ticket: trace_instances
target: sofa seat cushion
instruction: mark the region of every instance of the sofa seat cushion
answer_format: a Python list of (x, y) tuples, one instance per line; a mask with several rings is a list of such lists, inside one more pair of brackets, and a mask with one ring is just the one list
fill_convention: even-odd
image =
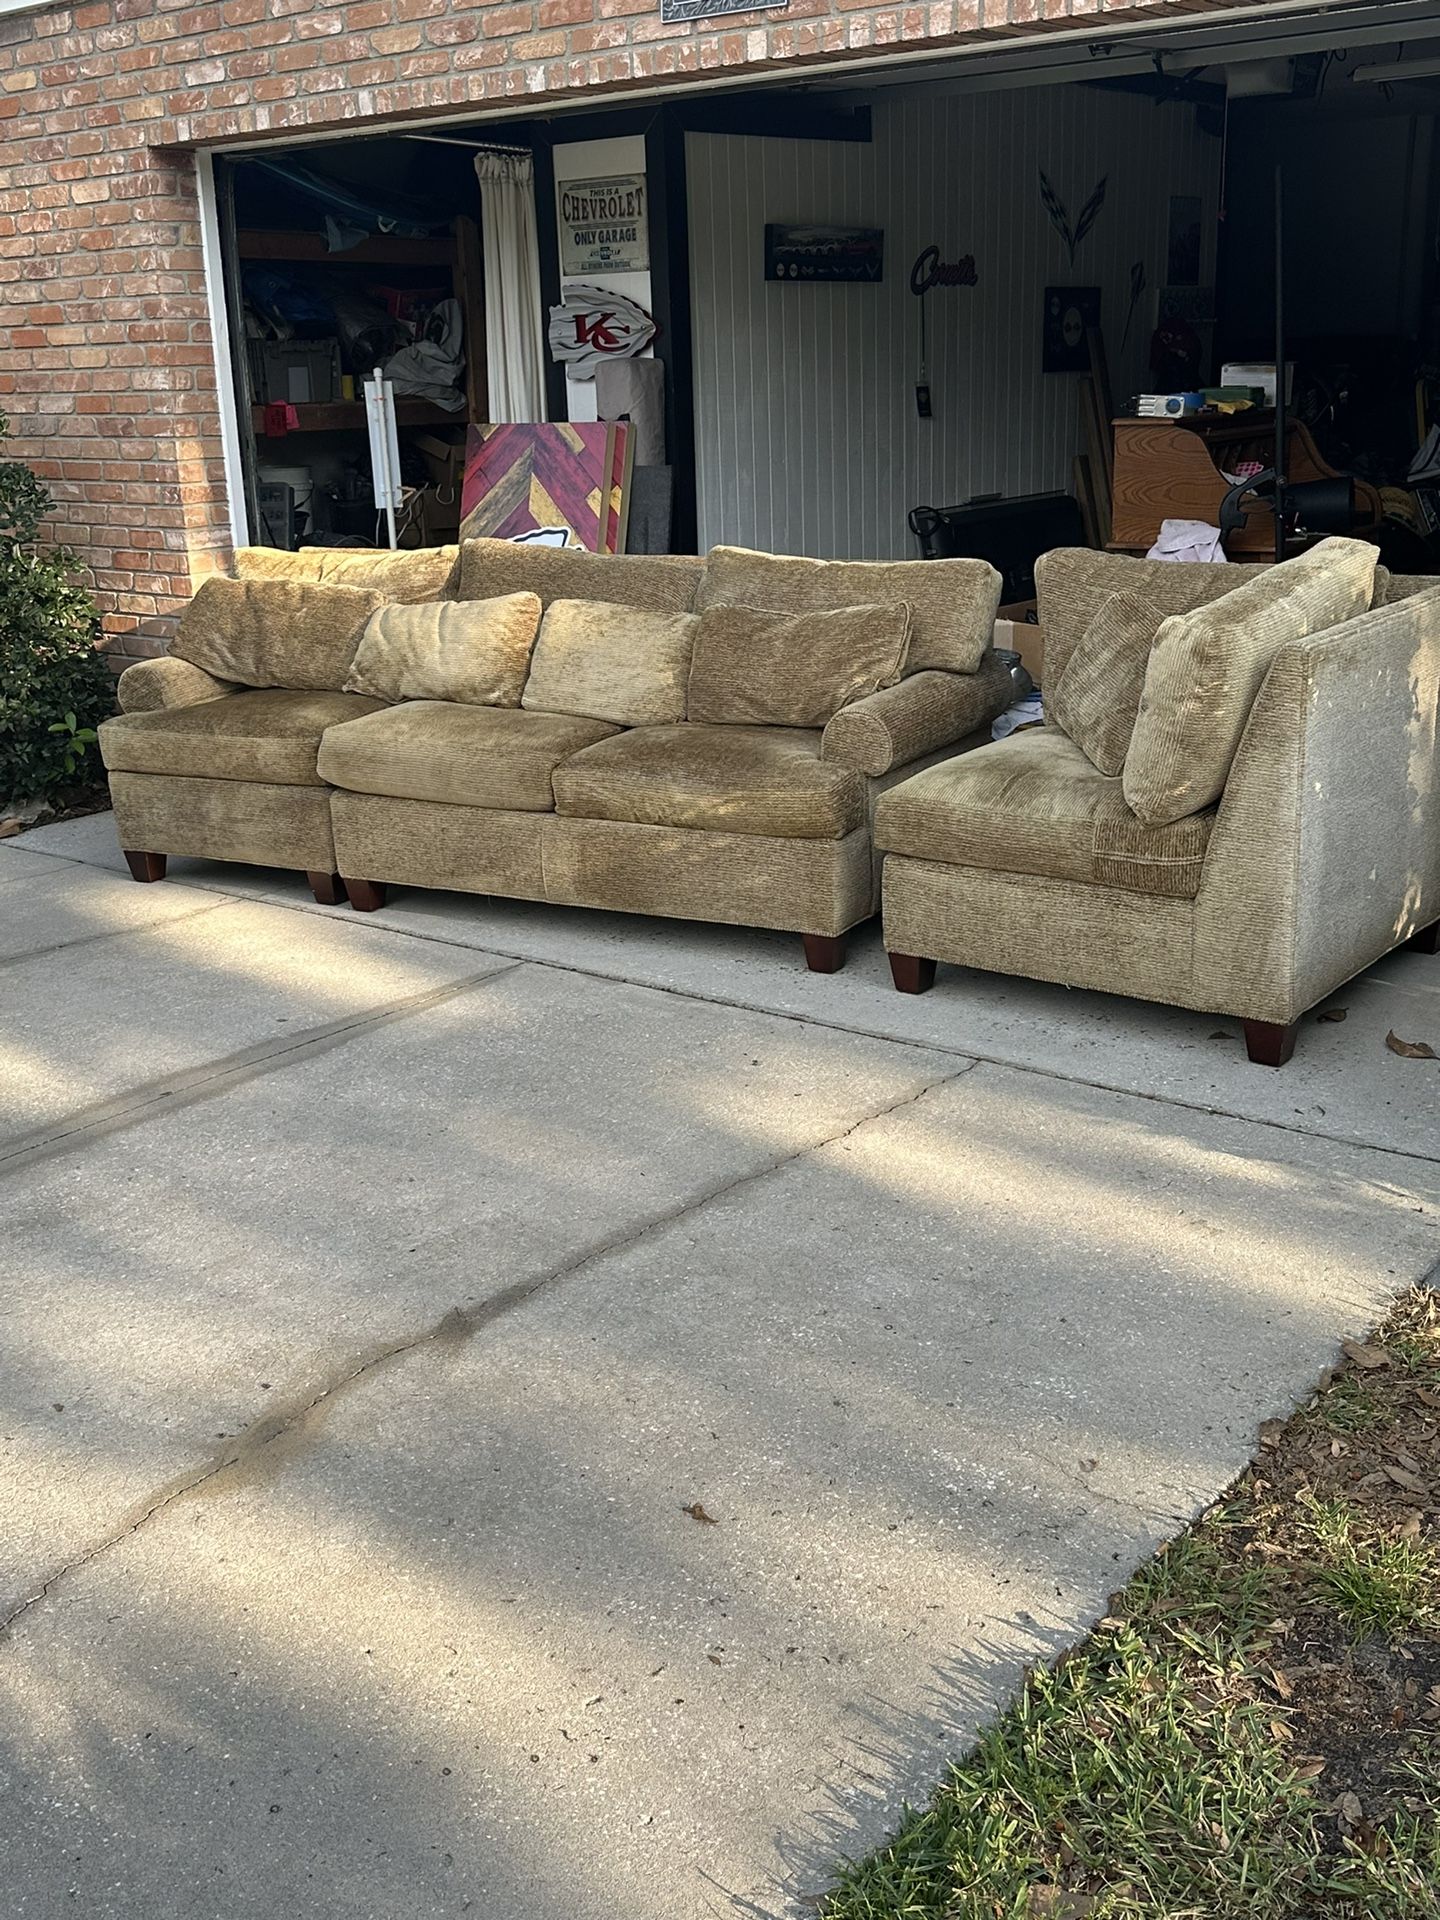
[(635, 729), (585, 749), (556, 770), (554, 785), (558, 814), (647, 825), (788, 838), (839, 839), (865, 822), (867, 802), (866, 782), (855, 770), (819, 758), (821, 735), (817, 730), (689, 724)]
[(101, 752), (107, 770), (298, 785), (324, 785), (316, 763), (322, 736), (330, 726), (373, 713), (381, 703), (366, 697), (335, 692), (264, 689), (243, 691), (189, 705), (120, 715), (105, 722), (100, 731)]
[(1152, 895), (1194, 898), (1215, 816), (1213, 809), (1157, 829), (1143, 825), (1125, 804), (1119, 778), (1102, 776), (1077, 746), (1056, 728), (1030, 730), (926, 769), (884, 794), (877, 809), (876, 840), (880, 850), (930, 861), (1104, 885)]
[(503, 708), (434, 701), (411, 701), (329, 729), (320, 745), (320, 776), (332, 786), (354, 792), (509, 811), (548, 812), (554, 808), (552, 774), (566, 757), (611, 735), (616, 729), (597, 720)]

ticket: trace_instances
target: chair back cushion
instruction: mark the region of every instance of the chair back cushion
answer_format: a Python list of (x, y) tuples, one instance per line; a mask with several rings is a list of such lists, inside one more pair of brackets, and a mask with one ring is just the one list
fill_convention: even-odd
[(1163, 615), (1188, 612), (1219, 598), (1267, 569), (1228, 563), (1161, 562), (1081, 548), (1063, 548), (1046, 553), (1036, 562), (1037, 614), (1044, 641), (1044, 674), (1047, 690), (1054, 687), (1070, 655), (1107, 599), (1125, 589), (1142, 594)]
[(697, 556), (596, 555), (580, 548), (560, 548), (481, 537), (461, 543), (457, 596), (462, 599), (490, 597), (521, 591), (535, 592), (547, 609), (553, 600), (568, 598), (623, 605), (655, 612), (690, 612), (704, 564)]
[(700, 614), (688, 694), (688, 718), (696, 723), (821, 728), (842, 708), (897, 681), (904, 671), (911, 630), (911, 611), (905, 603), (796, 614), (775, 613), (742, 606), (713, 606)]
[(266, 547), (242, 547), (234, 554), (234, 575), (237, 580), (288, 579), (351, 586), (377, 591), (387, 600), (406, 603), (454, 597), (459, 548), (453, 544), (444, 547), (400, 550), (353, 548), (304, 548), (294, 552)]
[(1068, 736), (1100, 773), (1113, 777), (1122, 773), (1140, 703), (1152, 645), (1165, 617), (1141, 592), (1123, 589), (1107, 598), (1044, 697), (1045, 718)]
[(911, 608), (912, 634), (906, 670), (912, 673), (934, 668), (975, 673), (993, 641), (1002, 577), (986, 561), (975, 559), (885, 562), (816, 560), (721, 546), (710, 550), (696, 606), (701, 612), (717, 606), (739, 606), (792, 614), (905, 603)]
[(215, 576), (204, 581), (182, 614), (170, 652), (219, 678), (254, 688), (276, 687), (302, 691), (339, 691), (344, 688), (361, 634), (371, 616), (385, 604), (379, 592), (289, 579), (236, 581)]
[(359, 644), (344, 690), (392, 701), (423, 700), (506, 707), (519, 706), (541, 617), (540, 601), (534, 593), (519, 593), (488, 600), (388, 605), (372, 615)]
[(521, 703), (526, 710), (582, 716), (627, 727), (672, 724), (683, 720), (697, 618), (689, 613), (653, 611), (641, 607), (558, 598), (545, 610)]
[(1264, 570), (1208, 606), (1166, 619), (1156, 636), (1123, 774), (1124, 798), (1140, 820), (1153, 826), (1174, 822), (1219, 800), (1257, 693), (1276, 654), (1289, 642), (1331, 629), (1369, 610), (1377, 556), (1375, 547), (1355, 540), (1329, 539), (1294, 559)]

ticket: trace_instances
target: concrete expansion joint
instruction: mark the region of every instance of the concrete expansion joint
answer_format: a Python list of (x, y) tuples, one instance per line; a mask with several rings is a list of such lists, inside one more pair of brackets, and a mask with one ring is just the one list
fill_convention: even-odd
[[(523, 1279), (470, 1307), (456, 1306), (427, 1328), (382, 1343), (351, 1357), (325, 1382), (256, 1421), (210, 1457), (145, 1497), (121, 1525), (55, 1570), (0, 1617), (0, 1642), (4, 1642), (18, 1623), (66, 1581), (125, 1542), (173, 1504), (204, 1489), (220, 1494), (255, 1482), (285, 1465), (315, 1418), (352, 1387), (407, 1356), (428, 1348), (446, 1353), (541, 1294), (614, 1256), (639, 1248), (663, 1232), (738, 1191), (758, 1185), (795, 1164), (845, 1142), (867, 1127), (909, 1108), (971, 1070), (974, 1063), (967, 1060), (902, 1095), (869, 1110), (829, 1134), (709, 1186), (631, 1228), (610, 1235), (539, 1274)], [(442, 990), (446, 997), (475, 981)], [(441, 995), (418, 996), (429, 1003)]]
[(56, 954), (119, 939), (141, 939), (163, 933), (204, 915), (211, 914), (235, 903), (233, 896), (227, 896), (184, 913), (172, 915), (149, 926), (115, 927), (57, 942), (45, 947), (29, 949), (0, 959), (0, 969), (10, 968), (50, 957)]

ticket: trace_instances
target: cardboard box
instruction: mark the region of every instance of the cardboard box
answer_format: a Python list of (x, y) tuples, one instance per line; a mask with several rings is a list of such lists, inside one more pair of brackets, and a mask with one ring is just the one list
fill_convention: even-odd
[(1036, 687), (1042, 686), (1043, 654), (1043, 631), (1037, 624), (1025, 623), (1002, 618), (995, 622), (994, 645), (1017, 652)]

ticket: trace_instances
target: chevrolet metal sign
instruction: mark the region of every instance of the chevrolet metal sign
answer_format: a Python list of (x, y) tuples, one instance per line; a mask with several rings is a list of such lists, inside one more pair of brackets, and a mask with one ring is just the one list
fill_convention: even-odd
[(562, 277), (644, 270), (649, 264), (645, 175), (641, 174), (557, 181), (557, 206)]

